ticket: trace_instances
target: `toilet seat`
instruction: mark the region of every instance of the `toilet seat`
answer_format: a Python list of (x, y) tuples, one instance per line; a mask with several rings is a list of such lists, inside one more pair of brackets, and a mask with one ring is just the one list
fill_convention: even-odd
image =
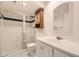
[(36, 46), (36, 43), (29, 43), (28, 45), (27, 43), (27, 48), (30, 48)]

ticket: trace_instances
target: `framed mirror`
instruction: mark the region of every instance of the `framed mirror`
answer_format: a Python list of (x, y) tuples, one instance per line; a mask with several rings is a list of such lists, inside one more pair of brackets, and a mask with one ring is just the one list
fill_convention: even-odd
[(54, 9), (54, 22), (53, 23), (54, 27), (53, 25), (54, 31), (55, 34), (59, 34), (60, 36), (60, 34), (71, 35), (72, 33), (72, 28), (73, 24), (71, 23), (73, 23), (72, 16), (72, 3), (71, 2), (68, 2), (64, 3)]

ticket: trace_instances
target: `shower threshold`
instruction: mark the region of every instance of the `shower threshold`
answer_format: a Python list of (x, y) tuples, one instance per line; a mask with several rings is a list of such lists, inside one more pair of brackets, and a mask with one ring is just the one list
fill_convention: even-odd
[(28, 52), (27, 49), (24, 49), (24, 50), (16, 52), (17, 53), (10, 54), (7, 56), (4, 57), (35, 57), (35, 55), (34, 54), (30, 56), (29, 54), (28, 56)]

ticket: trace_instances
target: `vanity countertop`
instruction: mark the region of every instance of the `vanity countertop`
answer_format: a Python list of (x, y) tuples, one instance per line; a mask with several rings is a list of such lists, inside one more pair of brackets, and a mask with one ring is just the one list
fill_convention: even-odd
[[(45, 37), (44, 36), (38, 36), (36, 38), (38, 40), (44, 43), (53, 47), (58, 48), (61, 50), (66, 52), (69, 54), (69, 53), (75, 56), (79, 56), (79, 43), (77, 43), (72, 41), (66, 40), (64, 38), (63, 40), (57, 40), (55, 37), (51, 37), (51, 36), (45, 36)], [(70, 52), (68, 53), (68, 52)]]

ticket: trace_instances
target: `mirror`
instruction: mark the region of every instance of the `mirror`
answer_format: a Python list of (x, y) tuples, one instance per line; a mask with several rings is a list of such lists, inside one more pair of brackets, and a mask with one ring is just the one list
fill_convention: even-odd
[(62, 4), (54, 9), (54, 23), (53, 21), (54, 25), (54, 33), (57, 34), (71, 34), (72, 32), (72, 18), (71, 20), (72, 16), (72, 6), (71, 2), (67, 2), (67, 3)]

